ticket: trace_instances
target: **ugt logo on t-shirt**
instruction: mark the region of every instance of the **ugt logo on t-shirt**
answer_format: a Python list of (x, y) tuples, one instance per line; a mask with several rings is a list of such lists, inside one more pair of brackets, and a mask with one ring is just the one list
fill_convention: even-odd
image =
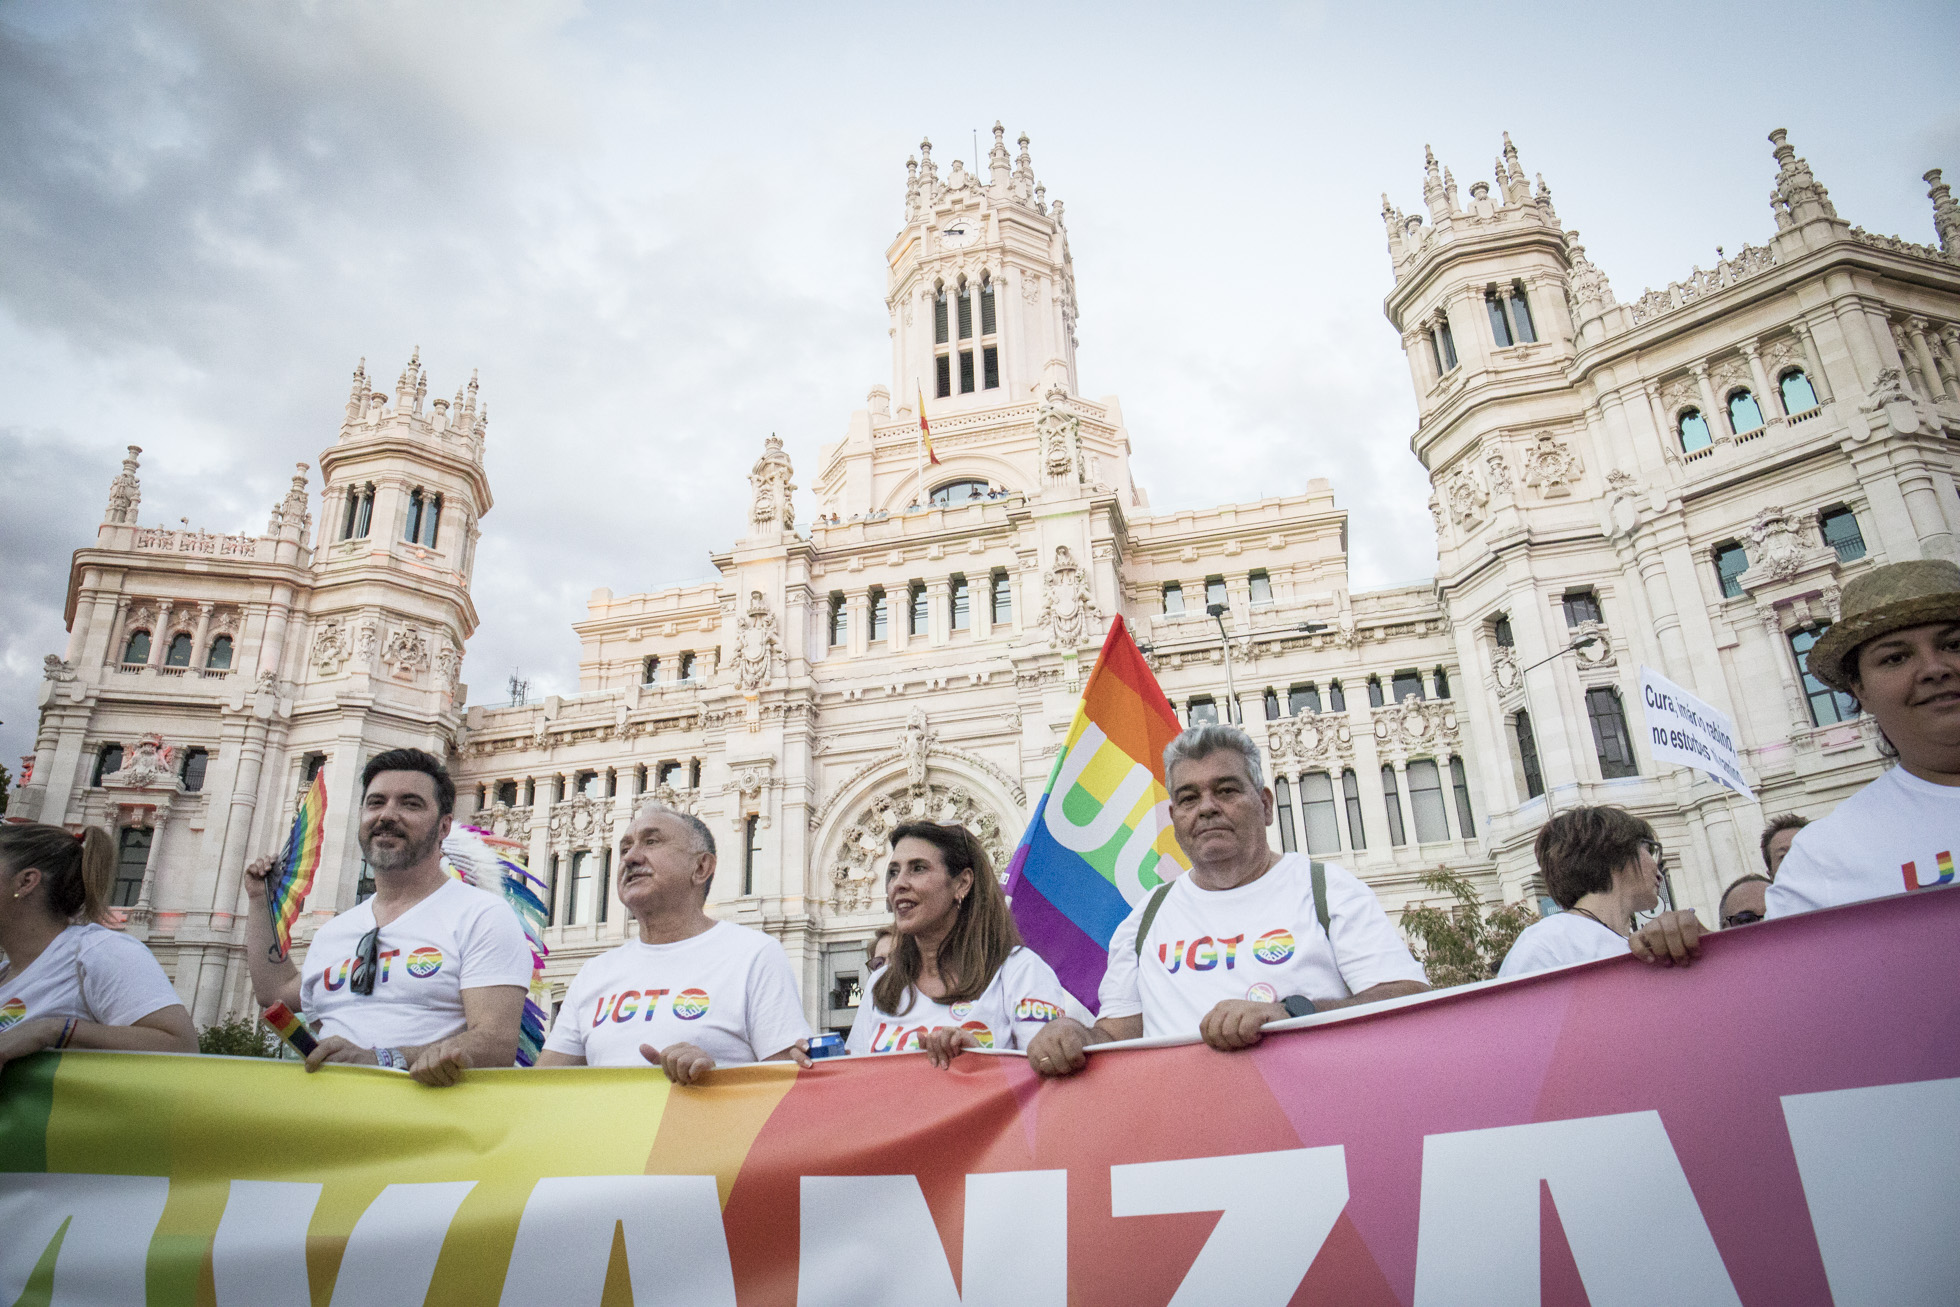
[(1936, 856), (1937, 878), (1929, 881), (1921, 881), (1915, 861), (1907, 861), (1900, 866), (1906, 892), (1951, 884), (1955, 878), (1955, 864), (1951, 851), (1941, 851)]
[[(1188, 942), (1183, 940), (1157, 946), (1159, 961), (1169, 975), (1183, 970), (1198, 972), (1210, 971), (1222, 965), (1226, 971), (1235, 970), (1240, 946), (1246, 942), (1245, 933), (1230, 937), (1202, 937)], [(1279, 965), (1291, 960), (1296, 950), (1296, 942), (1290, 930), (1280, 927), (1258, 936), (1251, 945), (1252, 958), (1267, 965)]]

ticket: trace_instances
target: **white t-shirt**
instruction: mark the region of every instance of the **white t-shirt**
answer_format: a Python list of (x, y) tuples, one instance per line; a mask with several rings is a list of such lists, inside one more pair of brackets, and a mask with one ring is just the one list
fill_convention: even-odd
[(757, 1063), (810, 1036), (793, 970), (778, 940), (761, 931), (720, 921), (704, 933), (668, 945), (629, 941), (586, 962), (573, 979), (545, 1045), (546, 1050), (581, 1057), (591, 1066), (648, 1066), (640, 1045), (663, 1049), (675, 1042), (694, 1044), (723, 1065)]
[(1896, 766), (1839, 804), (1832, 813), (1800, 830), (1766, 894), (1766, 917), (1776, 917), (1955, 883), (1955, 858), (1960, 855), (1960, 788), (1929, 783)]
[(324, 1036), (339, 1036), (365, 1048), (428, 1045), (466, 1028), (462, 990), (493, 986), (529, 986), (534, 965), (531, 950), (515, 913), (498, 895), (446, 878), (444, 884), (380, 930), (378, 971), (372, 995), (355, 995), (348, 984), (359, 940), (375, 926), (372, 899), (334, 917), (314, 934), (302, 965), (302, 1013)]
[(1288, 852), (1258, 880), (1227, 891), (1202, 890), (1189, 873), (1178, 877), (1165, 897), (1146, 940), (1141, 969), (1133, 946), (1149, 897), (1140, 902), (1111, 938), (1108, 966), (1099, 991), (1101, 1017), (1143, 1015), (1148, 1037), (1194, 1035), (1206, 1013), (1223, 1000), (1275, 1001), (1296, 994), (1312, 998), (1344, 998), (1390, 980), (1426, 981), (1425, 973), (1367, 885), (1338, 864), (1324, 863), (1332, 942), (1316, 920), (1308, 856)]
[(0, 1031), (30, 1019), (76, 1017), (103, 1025), (128, 1026), (164, 1008), (182, 1005), (182, 1001), (156, 959), (141, 942), (121, 933), (93, 923), (67, 926), (28, 967), (0, 982)]
[(872, 984), (867, 984), (846, 1045), (852, 1055), (896, 1053), (921, 1050), (926, 1036), (937, 1028), (958, 1026), (971, 1032), (981, 1048), (1021, 1049), (1045, 1023), (1067, 1013), (1067, 994), (1050, 966), (1030, 949), (1022, 945), (1010, 953), (980, 996), (971, 1002), (946, 1004), (913, 990), (911, 1004), (901, 1017), (877, 1009)]
[(1567, 910), (1539, 920), (1520, 932), (1499, 968), (1498, 977), (1504, 978), (1611, 957), (1628, 955), (1630, 942), (1609, 927), (1579, 912)]

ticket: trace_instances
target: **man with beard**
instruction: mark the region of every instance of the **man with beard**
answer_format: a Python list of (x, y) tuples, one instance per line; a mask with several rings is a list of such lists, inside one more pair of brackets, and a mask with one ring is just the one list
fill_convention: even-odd
[[(363, 769), (363, 794), (358, 839), (376, 886), (374, 896), (330, 920), (315, 933), (300, 968), (276, 948), (268, 913), (257, 903), (248, 915), (247, 954), (259, 1004), (282, 1003), (316, 1027), (322, 1039), (305, 1064), (310, 1072), (329, 1061), (401, 1068), (431, 1087), (455, 1084), (468, 1066), (511, 1066), (515, 1061), (524, 996), (532, 974), (532, 956), (518, 918), (500, 898), (444, 874), (440, 845), (451, 826), (455, 786), (441, 762), (421, 749), (393, 749), (374, 756)], [(266, 856), (246, 869), (258, 900), (276, 859)]]

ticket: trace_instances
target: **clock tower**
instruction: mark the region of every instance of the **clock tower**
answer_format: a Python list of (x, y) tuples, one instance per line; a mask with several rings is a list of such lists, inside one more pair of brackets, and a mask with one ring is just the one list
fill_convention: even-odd
[(896, 404), (913, 408), (922, 392), (930, 415), (1031, 402), (1053, 385), (1075, 393), (1075, 288), (1061, 201), (1049, 203), (1033, 172), (1026, 134), (1018, 138), (1019, 155), (1011, 160), (1001, 125), (996, 122), (985, 180), (955, 158), (942, 179), (929, 141), (922, 141), (918, 157), (907, 160), (905, 224), (889, 247), (888, 307), (891, 313)]

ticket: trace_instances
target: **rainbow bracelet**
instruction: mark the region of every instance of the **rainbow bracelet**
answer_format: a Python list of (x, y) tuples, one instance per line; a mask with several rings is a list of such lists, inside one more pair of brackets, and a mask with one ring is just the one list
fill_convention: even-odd
[(79, 1018), (72, 1016), (66, 1019), (60, 1035), (54, 1045), (55, 1050), (61, 1050), (67, 1047), (79, 1023)]

